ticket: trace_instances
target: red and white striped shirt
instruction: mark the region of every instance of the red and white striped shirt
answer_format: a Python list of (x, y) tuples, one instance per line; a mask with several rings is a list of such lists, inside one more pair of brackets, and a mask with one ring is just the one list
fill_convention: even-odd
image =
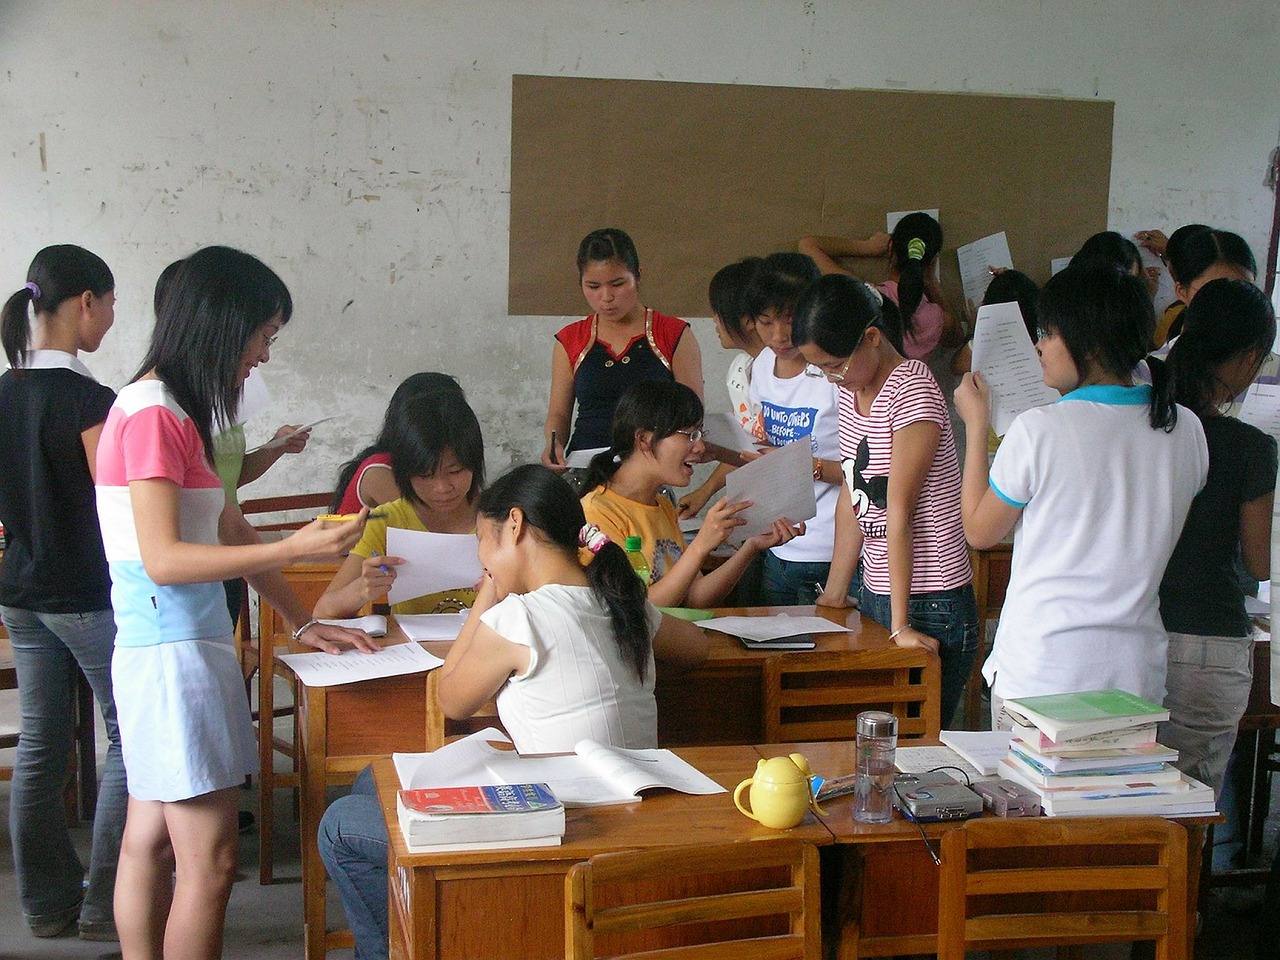
[(868, 590), (881, 595), (890, 595), (888, 562), (886, 499), (894, 433), (915, 422), (930, 421), (939, 424), (940, 436), (935, 455), (918, 498), (912, 520), (912, 594), (943, 591), (969, 584), (972, 575), (961, 515), (961, 476), (949, 413), (941, 391), (927, 366), (919, 360), (907, 360), (897, 366), (890, 374), (865, 416), (858, 411), (855, 394), (843, 388), (839, 389), (839, 433), (844, 472), (863, 536), (863, 578)]

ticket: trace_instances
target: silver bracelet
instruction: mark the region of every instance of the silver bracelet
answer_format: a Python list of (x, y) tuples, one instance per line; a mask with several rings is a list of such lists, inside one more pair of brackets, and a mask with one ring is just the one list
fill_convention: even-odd
[(312, 627), (320, 623), (319, 619), (314, 618), (309, 620), (292, 633), (292, 638), (295, 642), (299, 641), (302, 634)]
[[(910, 623), (890, 632), (888, 639), (891, 641), (908, 629), (910, 628)], [(294, 639), (297, 639), (296, 634)]]

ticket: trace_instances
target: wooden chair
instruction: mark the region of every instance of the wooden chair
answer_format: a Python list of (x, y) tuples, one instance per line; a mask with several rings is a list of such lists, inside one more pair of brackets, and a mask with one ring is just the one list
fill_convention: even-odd
[(432, 670), (427, 674), (426, 715), (426, 752), (433, 752), (452, 740), (492, 727), (505, 731), (498, 717), (496, 698), (491, 698), (482, 705), (473, 716), (465, 720), (456, 720), (446, 717), (439, 706), (439, 670)]
[(965, 729), (979, 729), (983, 726), (979, 715), (984, 681), (980, 671), (990, 651), (990, 646), (987, 642), (987, 626), (989, 621), (999, 618), (1005, 597), (1011, 572), (1012, 541), (1003, 541), (989, 548), (979, 549), (970, 548), (970, 558), (973, 571), (973, 584), (978, 615), (979, 633), (978, 650), (961, 700)]
[(867, 650), (806, 653), (773, 657), (764, 664), (763, 685), (765, 743), (775, 743), (856, 739), (856, 716), (862, 710), (883, 710), (898, 716), (899, 738), (937, 738), (940, 730), (940, 698), (941, 666), (937, 655), (920, 648), (891, 647)]
[(566, 878), (566, 957), (570, 960), (585, 960), (642, 950), (646, 960), (765, 960), (817, 960), (821, 955), (817, 850), (811, 844), (780, 838), (683, 849), (656, 849), (601, 854), (572, 867)]
[(1187, 832), (1183, 827), (1153, 816), (1098, 819), (978, 819), (943, 835), (939, 890), (938, 960), (963, 960), (966, 950), (991, 950), (1148, 940), (1155, 942), (1157, 960), (1173, 960), (1189, 956)]

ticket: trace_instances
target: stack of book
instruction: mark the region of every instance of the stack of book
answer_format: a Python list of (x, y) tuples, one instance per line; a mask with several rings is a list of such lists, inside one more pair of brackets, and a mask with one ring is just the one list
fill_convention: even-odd
[(543, 783), (402, 789), (397, 793), (397, 808), (400, 824), (408, 849), (412, 852), (456, 851), (516, 847), (554, 846), (560, 844), (565, 831), (565, 814), (563, 805)]
[(1213, 790), (1176, 769), (1177, 752), (1155, 742), (1157, 724), (1170, 716), (1161, 706), (1127, 692), (1115, 689), (1006, 700), (1005, 707), (1016, 723), (1008, 754), (1000, 763), (999, 774), (1040, 794), (1044, 813), (1049, 816), (1098, 816), (1151, 814), (1163, 816), (1210, 814), (1215, 810)]

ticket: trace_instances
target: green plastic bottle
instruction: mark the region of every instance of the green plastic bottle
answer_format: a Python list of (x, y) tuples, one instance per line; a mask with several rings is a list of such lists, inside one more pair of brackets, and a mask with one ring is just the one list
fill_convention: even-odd
[(647, 587), (650, 583), (651, 571), (642, 550), (642, 538), (638, 536), (628, 536), (625, 541), (625, 551), (630, 564), (637, 575)]

